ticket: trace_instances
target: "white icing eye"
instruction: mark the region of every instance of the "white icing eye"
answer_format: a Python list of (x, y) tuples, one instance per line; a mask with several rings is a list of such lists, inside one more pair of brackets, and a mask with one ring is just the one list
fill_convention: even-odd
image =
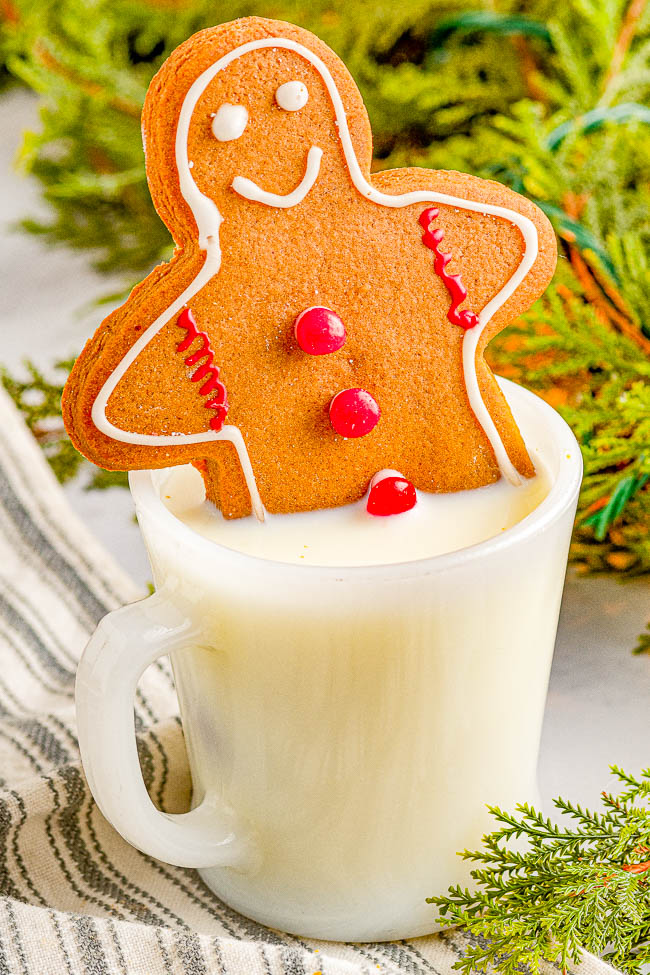
[(309, 96), (308, 90), (302, 82), (296, 81), (292, 81), (283, 84), (276, 90), (275, 99), (279, 107), (287, 111), (296, 111), (304, 107), (308, 100)]
[(219, 109), (214, 116), (211, 127), (213, 134), (218, 141), (223, 142), (231, 141), (240, 138), (244, 131), (248, 120), (248, 110), (242, 105), (236, 105), (225, 103)]

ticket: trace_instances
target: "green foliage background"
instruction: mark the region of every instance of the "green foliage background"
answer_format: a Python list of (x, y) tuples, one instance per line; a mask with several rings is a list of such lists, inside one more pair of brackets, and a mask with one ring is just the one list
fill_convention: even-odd
[[(478, 2), (455, 0), (262, 0), (253, 3), (230, 0), (2, 0), (4, 76), (30, 86), (40, 98), (42, 128), (26, 135), (19, 163), (39, 181), (53, 214), (47, 223), (25, 222), (25, 230), (85, 251), (98, 269), (125, 272), (125, 288), (172, 251), (168, 233), (153, 210), (145, 183), (139, 123), (140, 108), (151, 76), (174, 47), (200, 27), (253, 13), (290, 20), (315, 31), (343, 57), (362, 90), (373, 124), (377, 168), (410, 165), (459, 169), (502, 181), (534, 199), (549, 214), (558, 234), (561, 258), (555, 282), (533, 311), (509, 330), (491, 353), (494, 367), (540, 392), (571, 422), (583, 449), (586, 471), (572, 553), (579, 567), (633, 573), (650, 570), (650, 316), (649, 204), (650, 200), (650, 10), (644, 0), (541, 0)], [(5, 375), (5, 384), (22, 407), (62, 478), (76, 471), (79, 461), (62, 434), (41, 433), (43, 421), (58, 408), (58, 391), (35, 372), (26, 383)], [(30, 407), (34, 386), (47, 393), (44, 403)]]

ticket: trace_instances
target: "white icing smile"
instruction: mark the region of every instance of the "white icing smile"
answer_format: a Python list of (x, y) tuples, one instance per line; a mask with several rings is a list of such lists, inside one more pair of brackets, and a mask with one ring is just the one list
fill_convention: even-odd
[(296, 187), (289, 193), (271, 193), (244, 176), (236, 176), (232, 182), (232, 187), (235, 192), (254, 203), (265, 203), (270, 207), (280, 207), (285, 210), (303, 201), (318, 178), (320, 170), (320, 162), (323, 157), (323, 150), (313, 145), (307, 154), (307, 166), (305, 170), (305, 174)]
[(246, 199), (279, 208), (289, 208), (302, 202), (314, 185), (318, 177), (320, 169), (320, 164), (323, 153), (320, 148), (313, 146), (308, 151), (305, 175), (299, 184), (289, 194), (276, 194), (264, 190), (251, 180), (240, 176), (235, 177), (232, 183), (233, 190)]

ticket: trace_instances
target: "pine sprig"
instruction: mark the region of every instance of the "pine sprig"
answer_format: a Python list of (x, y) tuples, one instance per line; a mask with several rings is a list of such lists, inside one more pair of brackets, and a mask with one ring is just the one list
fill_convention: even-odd
[(73, 478), (85, 467), (91, 472), (86, 485), (87, 489), (127, 485), (125, 473), (104, 471), (88, 463), (73, 446), (63, 425), (61, 414), (61, 399), (63, 383), (73, 364), (73, 360), (63, 360), (55, 364), (55, 368), (63, 377), (61, 381), (49, 379), (30, 361), (24, 362), (25, 378), (17, 379), (0, 366), (0, 382), (22, 413), (26, 423), (43, 450), (59, 481), (63, 483)]
[(616, 795), (605, 792), (602, 797), (603, 810), (594, 812), (559, 797), (553, 802), (562, 819), (556, 824), (525, 803), (516, 807), (515, 814), (489, 807), (499, 828), (483, 837), (481, 850), (462, 852), (462, 858), (472, 864), (472, 889), (452, 886), (446, 895), (431, 897), (428, 902), (438, 907), (440, 923), (447, 926), (460, 925), (473, 936), (472, 945), (455, 967), (467, 974), (495, 968), (504, 975), (518, 975), (526, 965), (536, 974), (543, 960), (558, 964), (564, 970), (580, 962), (584, 950), (603, 955), (617, 968), (636, 975), (650, 959), (650, 769), (645, 769), (637, 779), (614, 765), (611, 770), (623, 789)]
[(637, 645), (634, 650), (635, 654), (650, 653), (650, 623), (646, 630), (640, 636)]
[(599, 315), (570, 274), (560, 271), (553, 285), (532, 311), (507, 331), (491, 352), (492, 364), (500, 371), (538, 391), (556, 406), (574, 430), (583, 452), (585, 473), (572, 549), (573, 561), (584, 570), (614, 570), (635, 573), (646, 571), (650, 565), (650, 358), (640, 357), (637, 344)]

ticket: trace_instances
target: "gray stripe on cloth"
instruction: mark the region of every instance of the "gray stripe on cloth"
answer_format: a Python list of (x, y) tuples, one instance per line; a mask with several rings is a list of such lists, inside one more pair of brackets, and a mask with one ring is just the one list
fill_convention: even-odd
[[(137, 736), (137, 751), (143, 779), (147, 790), (151, 788), (155, 775), (155, 765), (154, 760), (147, 738), (143, 733)], [(135, 718), (136, 728), (138, 727), (137, 718)], [(141, 725), (139, 731), (145, 726)]]
[(220, 941), (215, 938), (212, 943), (213, 951), (218, 968), (219, 975), (225, 975), (226, 971)]
[(179, 959), (183, 967), (183, 971), (188, 975), (209, 975), (209, 971), (207, 967), (207, 959), (203, 952), (201, 941), (197, 934), (181, 935), (176, 942), (177, 950)]
[(0, 937), (0, 975), (11, 975), (9, 964), (2, 937)]
[(72, 926), (78, 947), (81, 960), (84, 967), (83, 971), (89, 975), (110, 975), (105, 951), (95, 925), (94, 919), (87, 916), (76, 916), (72, 922)]
[(208, 909), (217, 912), (221, 924), (233, 936), (239, 938), (245, 937), (253, 942), (262, 942), (274, 945), (284, 945), (289, 940), (296, 940), (290, 935), (283, 935), (259, 923), (240, 914), (219, 899), (205, 884), (197, 873), (193, 871), (187, 871), (186, 875), (189, 883), (202, 892), (203, 896), (199, 901)]
[(377, 964), (377, 960), (380, 956), (379, 943), (370, 943), (366, 946), (357, 943), (348, 945), (349, 950), (354, 953), (361, 956), (364, 960), (372, 962), (374, 967), (378, 968), (381, 966)]
[(62, 734), (67, 740), (69, 744), (74, 750), (75, 758), (78, 754), (78, 743), (76, 737), (63, 721), (62, 719), (55, 714), (49, 715), (49, 722), (59, 728)]
[(0, 795), (0, 863), (2, 867), (0, 874), (2, 881), (0, 885), (0, 892), (4, 898), (20, 899), (21, 891), (17, 886), (9, 868), (9, 858), (8, 854), (9, 848), (10, 834), (13, 827), (15, 818), (12, 809), (12, 802)]
[(263, 961), (264, 968), (266, 975), (272, 975), (272, 971), (271, 967), (266, 950), (266, 946), (262, 943), (259, 948), (259, 952), (261, 957)]
[(61, 805), (55, 779), (54, 777), (45, 777), (44, 779), (51, 791), (53, 804), (45, 819), (45, 828), (50, 848), (60, 868), (62, 876), (68, 887), (78, 898), (81, 903), (85, 902), (102, 909), (107, 915), (121, 917), (123, 916), (110, 901), (104, 902), (89, 890), (84, 891), (80, 888), (64, 860), (60, 847), (55, 836), (59, 835), (65, 841), (64, 831), (55, 828), (55, 819), (57, 828), (61, 809)]
[[(25, 759), (27, 764), (38, 774), (42, 774), (46, 771), (41, 765), (37, 758), (30, 752), (26, 745), (17, 740), (17, 737), (14, 732), (5, 728), (0, 726), (0, 738), (4, 739), (16, 752)], [(18, 768), (19, 763), (17, 761), (14, 770), (16, 774), (20, 771), (24, 772), (24, 767), (19, 770)], [(3, 779), (3, 786), (6, 786), (7, 780)]]
[[(10, 720), (15, 719), (19, 720), (33, 713), (32, 707), (28, 707), (25, 701), (19, 698), (0, 675), (0, 694), (3, 698), (0, 702), (0, 718)], [(67, 703), (70, 702), (70, 695), (57, 690), (52, 692), (53, 695), (63, 698)], [(25, 668), (35, 677), (33, 670), (26, 666)], [(12, 641), (6, 641), (11, 644), (12, 648), (17, 650)], [(4, 637), (5, 634), (0, 627), (0, 636)], [(21, 662), (25, 662), (21, 657)]]
[(85, 635), (89, 635), (95, 622), (84, 611), (80, 610), (79, 601), (63, 580), (50, 571), (48, 566), (25, 537), (20, 527), (8, 514), (5, 508), (0, 504), (0, 532), (5, 548), (9, 548), (19, 560), (23, 569), (27, 573), (32, 570), (35, 582), (31, 588), (21, 587), (26, 602), (31, 606), (40, 593), (43, 593), (50, 602), (54, 599), (66, 610), (71, 620), (76, 620)]
[(415, 956), (422, 964), (420, 970), (434, 973), (434, 975), (441, 975), (438, 969), (427, 959), (424, 956), (415, 945), (403, 939), (400, 943), (406, 950)]
[(459, 947), (453, 936), (454, 931), (449, 929), (444, 929), (438, 934), (438, 938), (447, 946), (448, 946), (459, 960), (463, 959), (465, 956), (464, 948), (467, 944), (467, 939), (464, 939), (463, 948)]
[(156, 940), (164, 966), (163, 975), (173, 975), (173, 972), (171, 959), (162, 935), (161, 929), (156, 929)]
[(2, 579), (2, 586), (7, 599), (24, 618), (31, 617), (33, 624), (38, 624), (40, 630), (47, 635), (48, 646), (55, 648), (58, 653), (67, 660), (72, 667), (76, 668), (78, 659), (51, 625), (51, 621), (47, 620), (41, 611), (38, 602), (33, 599), (27, 599), (23, 593), (12, 584), (12, 583), (5, 575)]
[(9, 967), (9, 960), (6, 953), (5, 948), (2, 937), (0, 937), (0, 975), (11, 975), (11, 970)]
[(287, 975), (305, 975), (306, 970), (301, 956), (297, 952), (296, 950), (288, 947), (281, 949), (281, 956), (284, 970)]
[(9, 897), (6, 901), (6, 906), (10, 927), (12, 937), (21, 966), (21, 972), (25, 975), (30, 975), (28, 968), (20, 931), (17, 922), (14, 907)]
[(41, 639), (33, 628), (0, 591), (0, 613), (7, 623), (22, 640), (25, 646), (33, 651), (49, 672), (58, 677), (62, 687), (72, 685), (74, 678), (74, 670), (63, 667)]
[(160, 917), (148, 907), (144, 901), (133, 896), (113, 878), (109, 877), (101, 868), (100, 863), (92, 855), (84, 839), (81, 827), (81, 815), (83, 806), (92, 802), (84, 780), (79, 769), (74, 766), (60, 770), (59, 778), (65, 789), (66, 804), (61, 806), (59, 817), (61, 825), (61, 836), (70, 858), (87, 889), (97, 891), (104, 895), (109, 895), (112, 902), (126, 907), (130, 914), (138, 917), (141, 922), (152, 924), (160, 924)]
[(8, 794), (14, 799), (20, 812), (20, 817), (18, 822), (12, 824), (12, 834), (11, 847), (14, 859), (24, 880), (26, 888), (38, 902), (44, 906), (47, 906), (46, 899), (41, 895), (27, 869), (21, 852), (19, 848), (19, 842), (21, 830), (27, 821), (27, 809), (22, 797), (16, 791), (12, 790)]
[(114, 948), (117, 961), (122, 975), (128, 975), (128, 972), (121, 944), (117, 932), (115, 922), (110, 918), (107, 923), (108, 930), (110, 931), (112, 942)]
[(52, 925), (55, 931), (57, 944), (59, 945), (65, 964), (68, 975), (73, 975), (73, 972), (71, 960), (69, 953), (65, 945), (58, 916), (56, 914), (53, 910), (49, 910), (47, 915), (51, 918)]
[(75, 596), (80, 606), (91, 620), (98, 622), (108, 611), (110, 607), (100, 601), (88, 586), (30, 517), (27, 510), (13, 489), (4, 470), (0, 466), (0, 501), (16, 525), (22, 536), (40, 557), (44, 565), (64, 583), (68, 585)]
[(57, 766), (67, 764), (73, 757), (69, 751), (46, 725), (35, 718), (12, 718), (5, 721), (5, 726), (10, 729), (14, 728), (19, 729), (26, 738), (31, 741), (45, 759), (50, 763)]
[(410, 975), (421, 975), (432, 972), (439, 975), (434, 967), (415, 950), (411, 946), (408, 941), (403, 940), (399, 942), (387, 943), (376, 942), (368, 946), (374, 953), (375, 958), (386, 959), (397, 969)]
[(75, 543), (75, 536), (66, 531), (59, 515), (60, 509), (67, 509), (66, 514), (70, 514), (55, 478), (40, 449), (22, 421), (20, 415), (4, 392), (0, 389), (0, 412), (4, 429), (14, 434), (0, 439), (0, 467), (7, 469), (15, 494), (20, 497), (26, 507), (31, 507), (35, 515), (39, 515), (57, 550), (65, 550), (68, 556), (73, 554), (75, 559), (115, 606), (125, 600), (125, 589), (131, 588), (125, 576), (120, 578), (121, 585), (115, 586), (115, 572), (107, 574), (105, 564), (97, 558), (100, 546), (93, 546), (94, 559), (88, 558), (83, 546)]
[(153, 742), (159, 755), (160, 761), (160, 779), (156, 793), (156, 802), (159, 807), (164, 805), (165, 792), (169, 776), (169, 768), (167, 755), (164, 747), (157, 735), (154, 727), (148, 727), (148, 736)]
[[(86, 804), (85, 825), (99, 860), (103, 865), (106, 872), (103, 877), (107, 878), (110, 873), (122, 886), (123, 892), (130, 890), (135, 898), (142, 900), (147, 900), (158, 910), (158, 914), (150, 915), (155, 919), (154, 923), (160, 924), (165, 916), (181, 928), (187, 928), (187, 924), (183, 920), (156, 897), (129, 879), (111, 863), (98, 838), (92, 819), (94, 804), (89, 795)], [(145, 920), (142, 913), (138, 908), (138, 916), (140, 920)]]
[[(38, 675), (23, 653), (21, 656), (25, 665), (41, 683), (53, 692), (61, 693), (66, 687), (72, 691), (75, 671), (63, 666), (57, 658), (49, 651), (48, 646), (38, 634), (34, 628), (9, 600), (0, 591), (0, 614), (4, 619), (12, 632), (19, 636), (27, 650), (32, 650), (35, 658), (60, 681), (60, 689), (45, 683), (44, 679)], [(137, 687), (136, 700), (151, 720), (155, 722), (156, 716), (141, 687)], [(147, 745), (142, 745), (143, 753), (140, 757), (143, 761), (145, 774), (152, 768), (151, 756), (147, 753)], [(144, 726), (141, 716), (136, 713), (136, 726), (140, 731)], [(163, 673), (167, 672), (159, 665)]]
[[(229, 923), (227, 918), (228, 910), (205, 885), (196, 872), (168, 866), (159, 861), (143, 854), (143, 858), (147, 863), (162, 879), (202, 912), (212, 915), (232, 938), (237, 938), (237, 927)], [(197, 896), (196, 889), (207, 896)], [(239, 920), (239, 915), (232, 913)], [(187, 927), (184, 922), (183, 926)]]
[(55, 685), (46, 680), (44, 675), (38, 672), (33, 665), (33, 661), (28, 652), (21, 646), (19, 641), (14, 639), (14, 635), (6, 627), (5, 622), (0, 615), (0, 639), (15, 655), (38, 683), (51, 694), (72, 700), (73, 684), (71, 679), (64, 684)]

